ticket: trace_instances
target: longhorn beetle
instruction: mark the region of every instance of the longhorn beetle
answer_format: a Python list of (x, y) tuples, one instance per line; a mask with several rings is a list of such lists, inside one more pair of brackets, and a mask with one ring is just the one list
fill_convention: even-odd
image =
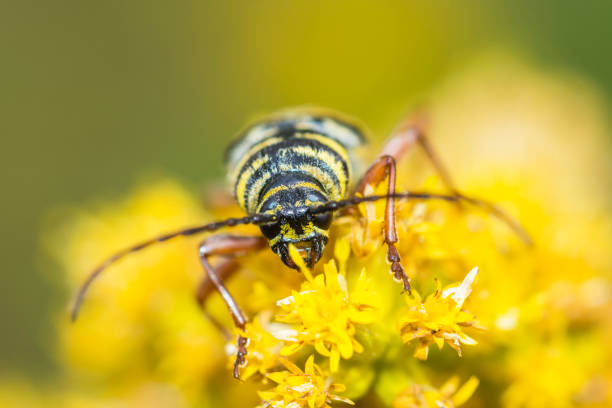
[[(527, 245), (531, 244), (529, 236), (517, 222), (491, 203), (466, 196), (459, 191), (432, 148), (425, 134), (422, 116), (416, 116), (398, 126), (384, 147), (380, 155), (356, 184), (356, 188), (349, 192), (353, 176), (354, 149), (365, 143), (363, 132), (356, 122), (336, 113), (314, 109), (299, 109), (278, 113), (246, 128), (227, 150), (226, 157), (235, 198), (247, 216), (240, 218), (232, 218), (171, 232), (140, 243), (116, 253), (100, 264), (80, 286), (72, 311), (72, 320), (76, 320), (85, 295), (92, 282), (109, 266), (126, 256), (150, 246), (181, 236), (189, 236), (244, 224), (259, 225), (263, 236), (214, 235), (205, 239), (199, 246), (199, 257), (206, 274), (198, 290), (198, 300), (201, 306), (212, 289), (216, 289), (224, 300), (237, 327), (244, 330), (247, 318), (222, 281), (238, 268), (237, 256), (269, 246), (289, 268), (298, 269), (289, 255), (289, 244), (295, 245), (308, 267), (312, 267), (320, 258), (328, 240), (328, 232), (335, 212), (348, 209), (361, 203), (386, 200), (383, 239), (387, 247), (387, 258), (393, 278), (402, 283), (404, 291), (410, 291), (409, 280), (400, 262), (400, 256), (395, 245), (398, 241), (396, 229), (395, 208), (396, 200), (441, 200), (472, 205), (482, 208), (508, 225)], [(396, 163), (413, 146), (420, 146), (450, 192), (446, 194), (411, 192), (396, 192)], [(239, 380), (239, 368), (246, 363), (248, 339), (238, 335), (233, 375)], [(366, 186), (379, 184), (386, 179), (388, 184), (386, 194), (363, 196)], [(208, 263), (211, 256), (221, 256), (226, 260), (214, 268)]]

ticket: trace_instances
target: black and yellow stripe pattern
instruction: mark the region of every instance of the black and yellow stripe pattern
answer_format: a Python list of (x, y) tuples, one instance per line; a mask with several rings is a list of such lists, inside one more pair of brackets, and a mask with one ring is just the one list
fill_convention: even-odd
[(308, 196), (312, 191), (323, 195), (326, 201), (340, 199), (346, 196), (352, 177), (352, 150), (364, 142), (363, 134), (354, 123), (331, 115), (305, 112), (290, 112), (275, 116), (267, 120), (255, 124), (246, 129), (230, 147), (227, 153), (227, 159), (230, 177), (237, 202), (247, 214), (261, 212), (271, 200), (287, 204), (294, 198), (293, 206), (308, 205)]

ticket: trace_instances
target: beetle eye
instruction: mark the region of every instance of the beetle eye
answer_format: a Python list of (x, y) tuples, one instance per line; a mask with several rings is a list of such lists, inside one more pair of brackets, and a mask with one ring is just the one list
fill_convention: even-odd
[(280, 224), (278, 223), (269, 223), (271, 224), (266, 224), (260, 225), (260, 229), (265, 237), (268, 239), (272, 239), (273, 238), (280, 234)]
[(330, 226), (332, 221), (332, 214), (330, 213), (322, 213), (314, 215), (313, 220), (314, 224), (318, 227), (325, 230), (329, 229)]

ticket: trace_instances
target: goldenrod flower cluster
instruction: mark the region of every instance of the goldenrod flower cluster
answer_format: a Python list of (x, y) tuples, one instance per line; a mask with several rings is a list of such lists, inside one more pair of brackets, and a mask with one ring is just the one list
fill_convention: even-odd
[(314, 356), (311, 355), (306, 362), (304, 371), (286, 359), (281, 359), (281, 363), (286, 367), (288, 371), (274, 372), (266, 375), (267, 378), (278, 384), (273, 390), (259, 392), (260, 397), (264, 400), (262, 404), (263, 407), (283, 408), (287, 407), (291, 408), (310, 407), (330, 407), (329, 403), (333, 401), (339, 401), (352, 404), (352, 401), (329, 392), (341, 392), (345, 390), (343, 385), (335, 384), (331, 384), (327, 381), (324, 373), (314, 362)]
[[(313, 277), (294, 247), (290, 247), (291, 257), (296, 261), (307, 280), (301, 286), (300, 292), (293, 292), (291, 296), (277, 301), (282, 311), (276, 316), (279, 321), (297, 325), (293, 332), (283, 338), (288, 344), (280, 351), (284, 355), (291, 355), (301, 349), (304, 344), (312, 344), (319, 354), (330, 358), (330, 369), (333, 373), (338, 371), (340, 356), (344, 359), (350, 359), (354, 352), (363, 353), (363, 347), (355, 338), (356, 326), (372, 323), (375, 318), (373, 306), (363, 302), (367, 300), (367, 284), (365, 271), (362, 271), (354, 289), (349, 293), (344, 275), (339, 274), (334, 259), (325, 264), (323, 274)], [(362, 298), (362, 302), (356, 301), (352, 298)]]
[[(576, 79), (544, 75), (510, 60), (500, 65), (481, 64), (435, 91), (431, 108), (432, 138), (463, 192), (495, 202), (521, 221), (531, 235), (535, 245), (527, 248), (510, 230), (481, 209), (435, 201), (398, 201), (398, 248), (413, 288), (409, 294), (391, 276), (381, 233), (384, 220), (384, 202), (361, 204), (354, 213), (336, 217), (326, 253), (312, 271), (300, 264), (300, 273), (287, 269), (271, 250), (241, 257), (241, 268), (227, 284), (250, 320), (244, 331), (236, 331), (221, 299), (214, 292), (206, 302), (206, 311), (226, 329), (220, 332), (195, 301), (195, 289), (205, 274), (198, 261), (196, 239), (177, 240), (131, 256), (107, 271), (92, 289), (76, 325), (60, 316), (57, 358), (64, 365), (67, 386), (61, 391), (19, 391), (18, 396), (0, 390), (0, 406), (26, 401), (30, 406), (231, 407), (315, 408), (351, 404), (364, 407), (419, 408), (460, 406), (521, 408), (612, 407), (612, 219), (606, 187), (610, 174), (605, 137), (608, 131), (598, 99)], [(65, 272), (66, 284), (72, 291), (102, 258), (127, 245), (178, 227), (241, 214), (237, 208), (225, 205), (203, 209), (197, 198), (173, 180), (161, 180), (136, 189), (129, 197), (77, 214), (60, 230), (46, 235)], [(416, 151), (399, 169), (399, 190), (445, 191), (445, 186)], [(242, 383), (231, 376), (237, 334), (249, 339), (247, 362), (241, 369)], [(258, 234), (258, 227), (240, 226), (231, 233)], [(384, 184), (368, 187), (367, 194), (385, 192)]]
[(479, 382), (476, 377), (472, 377), (459, 388), (459, 380), (456, 376), (451, 378), (438, 389), (438, 388), (416, 384), (410, 387), (398, 395), (392, 402), (391, 406), (394, 408), (420, 408), (437, 407), (446, 408), (460, 406), (468, 400), (478, 386)]
[(414, 356), (422, 360), (427, 360), (429, 345), (435, 343), (440, 350), (446, 342), (461, 356), (461, 344), (473, 345), (477, 342), (463, 332), (462, 327), (469, 327), (474, 325), (476, 319), (474, 315), (463, 310), (462, 306), (471, 291), (471, 286), (477, 274), (477, 268), (474, 268), (457, 288), (449, 288), (442, 291), (438, 280), (436, 291), (423, 301), (417, 292), (412, 296), (407, 298), (408, 310), (398, 319), (402, 340), (406, 343), (412, 340), (419, 340)]

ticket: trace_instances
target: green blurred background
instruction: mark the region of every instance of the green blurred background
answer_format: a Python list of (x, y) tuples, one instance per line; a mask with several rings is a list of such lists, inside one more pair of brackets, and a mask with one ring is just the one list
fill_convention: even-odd
[(206, 182), (223, 179), (222, 153), (229, 139), (252, 115), (297, 104), (312, 103), (327, 106), (359, 117), (375, 131), (385, 132), (411, 103), (427, 100), (428, 90), (476, 56), (489, 51), (515, 54), (545, 69), (577, 73), (593, 83), (609, 102), (612, 95), (612, 23), (612, 1), (486, 1), (452, 2), (339, 0), (335, 1), (195, 1), (173, 2), (143, 1), (20, 1), (0, 5), (1, 82), (2, 176), (3, 196), (0, 204), (2, 225), (0, 305), (0, 374), (42, 379), (53, 375), (53, 321), (64, 308), (69, 297), (55, 268), (43, 251), (41, 233), (63, 207), (121, 195), (142, 178), (155, 174), (172, 175), (198, 191)]

